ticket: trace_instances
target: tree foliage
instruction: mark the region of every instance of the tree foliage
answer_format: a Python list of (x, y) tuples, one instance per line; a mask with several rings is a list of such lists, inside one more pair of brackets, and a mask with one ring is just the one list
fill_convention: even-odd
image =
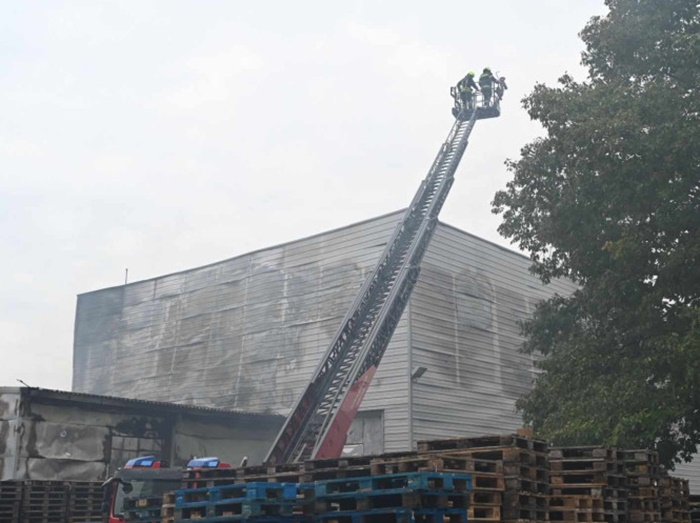
[(517, 404), (538, 434), (558, 444), (605, 444), (627, 446), (656, 446), (667, 464), (690, 455), (700, 441), (700, 90), (700, 4), (695, 0), (607, 0), (608, 15), (591, 19), (580, 35), (587, 46), (582, 58), (589, 77), (582, 83), (565, 74), (555, 88), (539, 84), (523, 102), (531, 117), (542, 124), (547, 135), (523, 147), (520, 159), (508, 163), (514, 179), (494, 197), (493, 210), (504, 218), (499, 231), (531, 254), (534, 270), (545, 282), (556, 277), (569, 277), (581, 286), (572, 297), (555, 297), (539, 306), (532, 320), (524, 325), (526, 352), (542, 353), (542, 373), (533, 390)]

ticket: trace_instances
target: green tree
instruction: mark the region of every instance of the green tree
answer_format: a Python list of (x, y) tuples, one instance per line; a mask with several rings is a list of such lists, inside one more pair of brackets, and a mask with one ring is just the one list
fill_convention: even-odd
[(523, 147), (519, 160), (508, 163), (514, 179), (494, 197), (493, 211), (504, 218), (498, 231), (530, 254), (534, 272), (544, 280), (568, 276), (581, 286), (572, 297), (556, 297), (542, 304), (523, 328), (526, 338), (523, 351), (542, 353), (541, 374), (532, 391), (517, 406), (538, 434), (557, 444), (605, 444), (631, 447), (656, 446), (666, 464), (691, 456), (700, 441), (700, 90), (700, 4), (695, 0), (607, 0), (608, 15), (592, 18), (581, 33), (586, 49), (582, 59), (589, 76), (582, 83), (565, 74), (556, 87), (537, 85), (523, 103), (530, 116), (542, 124), (547, 135)]

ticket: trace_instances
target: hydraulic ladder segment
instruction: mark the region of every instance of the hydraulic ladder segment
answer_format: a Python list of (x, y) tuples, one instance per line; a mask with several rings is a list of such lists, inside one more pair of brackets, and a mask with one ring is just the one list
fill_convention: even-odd
[(363, 285), (307, 387), (288, 417), (267, 457), (266, 462), (273, 465), (304, 460), (339, 457), (345, 444), (347, 433), (405, 308), (420, 272), (420, 263), (437, 223), (437, 217), (451, 187), (457, 167), (466, 148), (469, 136), (477, 119), (498, 117), (501, 108), (493, 107), (461, 110), (445, 142), (441, 147), (426, 178), (422, 182), (413, 200), (395, 229), (376, 266)]

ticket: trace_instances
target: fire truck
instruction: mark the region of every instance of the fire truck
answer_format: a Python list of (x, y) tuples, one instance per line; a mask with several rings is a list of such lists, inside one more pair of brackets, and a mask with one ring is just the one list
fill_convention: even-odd
[[(154, 456), (144, 456), (130, 460), (103, 484), (104, 494), (103, 513), (108, 514), (108, 523), (124, 523), (125, 498), (147, 499), (152, 498), (162, 498), (165, 493), (180, 489), (182, 478), (182, 470), (177, 468), (169, 468), (166, 461), (159, 460)], [(231, 468), (231, 464), (221, 461), (217, 456), (191, 459), (187, 465), (187, 469)]]

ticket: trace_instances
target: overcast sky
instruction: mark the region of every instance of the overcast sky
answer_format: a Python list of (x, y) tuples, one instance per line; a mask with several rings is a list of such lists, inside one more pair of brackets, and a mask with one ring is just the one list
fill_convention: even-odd
[(70, 389), (76, 294), (123, 283), (127, 266), (130, 282), (206, 264), (394, 211), (407, 206), (451, 126), (449, 88), (467, 71), (489, 66), (508, 78), (509, 87), (501, 119), (478, 122), (440, 220), (504, 246), (496, 230), (500, 220), (489, 211), (493, 195), (510, 179), (503, 160), (517, 157), (521, 147), (542, 132), (519, 105), (536, 81), (551, 84), (566, 70), (582, 79), (578, 33), (591, 16), (605, 13), (603, 0), (305, 1), (24, 1), (0, 0), (0, 268), (0, 386), (14, 386), (18, 377), (34, 386)]

